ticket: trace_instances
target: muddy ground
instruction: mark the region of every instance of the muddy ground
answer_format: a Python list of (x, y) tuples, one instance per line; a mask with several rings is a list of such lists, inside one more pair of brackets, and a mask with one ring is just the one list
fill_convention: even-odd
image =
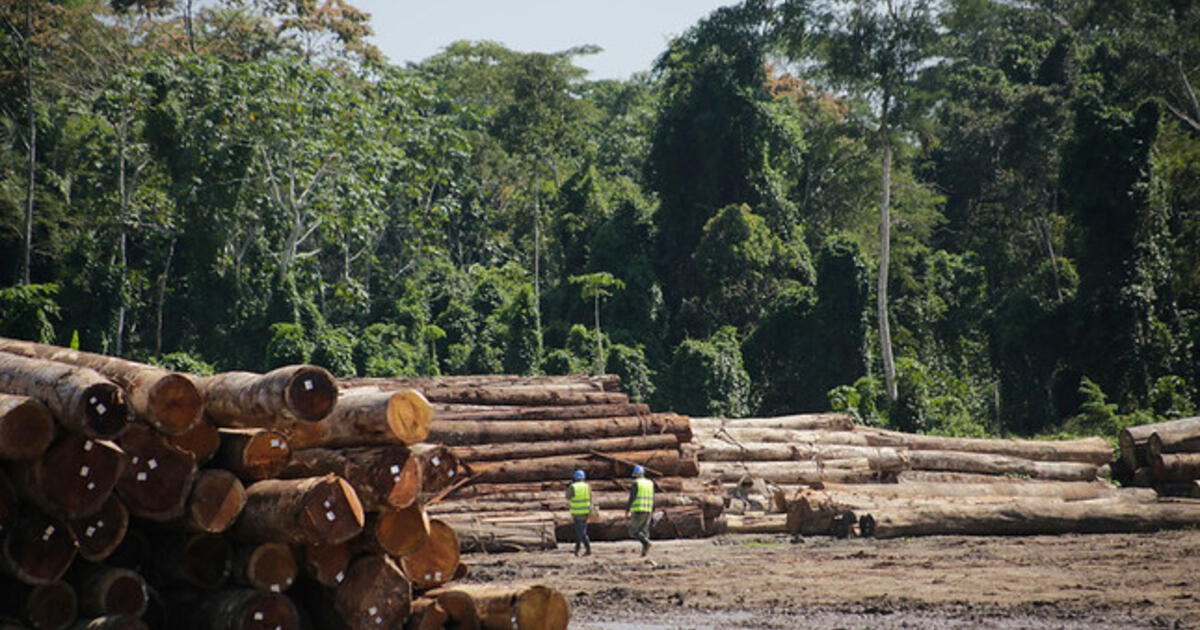
[(646, 559), (640, 558), (634, 541), (594, 543), (591, 557), (575, 558), (567, 544), (554, 551), (465, 556), (472, 572), (469, 581), (541, 582), (561, 590), (572, 606), (572, 630), (859, 629), (1063, 629), (1200, 628), (1200, 530), (1148, 534), (1011, 537), (928, 537), (890, 540), (810, 538), (793, 541), (789, 536), (741, 535), (689, 541), (657, 541)]

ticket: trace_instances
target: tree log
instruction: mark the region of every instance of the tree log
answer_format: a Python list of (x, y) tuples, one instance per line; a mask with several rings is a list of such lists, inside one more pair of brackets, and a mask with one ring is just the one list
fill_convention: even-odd
[(1105, 439), (1097, 437), (1072, 440), (1039, 440), (960, 438), (915, 434), (871, 428), (858, 428), (875, 446), (901, 446), (916, 451), (952, 451), (970, 453), (1000, 455), (1042, 462), (1073, 462), (1091, 464), (1095, 466), (1106, 464), (1112, 461), (1112, 447)]
[(405, 630), (443, 630), (450, 618), (435, 598), (422, 597), (412, 601), (412, 613), (404, 625)]
[(116, 490), (131, 515), (159, 522), (164, 522), (181, 517), (196, 473), (195, 459), (192, 454), (174, 447), (163, 437), (145, 425), (133, 425), (121, 439), (119, 443), (129, 460), (116, 485)]
[[(706, 527), (703, 512), (698, 506), (677, 506), (659, 509), (655, 509), (651, 520), (650, 535), (652, 539), (678, 539), (701, 538), (706, 536)], [(629, 540), (629, 514), (602, 515), (598, 518), (588, 520), (588, 537), (594, 541), (606, 541)], [(561, 543), (573, 543), (575, 539), (573, 522), (561, 518), (556, 524), (556, 540)]]
[(459, 458), (448, 448), (439, 444), (418, 444), (411, 447), (413, 456), (418, 459), (422, 473), (422, 493), (426, 495), (433, 495), (459, 481), (461, 477), (461, 464)]
[(137, 617), (122, 615), (113, 615), (87, 619), (78, 620), (75, 624), (71, 626), (71, 630), (148, 630), (148, 627), (144, 621)]
[(1164, 427), (1155, 430), (1146, 440), (1146, 449), (1148, 458), (1151, 462), (1160, 455), (1171, 453), (1200, 452), (1200, 417), (1173, 422)]
[(17, 460), (34, 460), (40, 457), (53, 441), (55, 430), (55, 423), (50, 411), (43, 403), (36, 399), (23, 396), (0, 393), (0, 459)]
[(139, 617), (145, 612), (148, 602), (146, 583), (142, 575), (129, 569), (99, 565), (76, 563), (68, 573), (68, 579), (74, 586), (78, 595), (79, 609), (80, 614), (86, 617), (98, 617), (116, 615)]
[(199, 472), (192, 486), (183, 515), (178, 523), (183, 529), (193, 532), (220, 533), (231, 527), (243, 510), (247, 500), (246, 488), (235, 474), (221, 469), (206, 469)]
[(715, 479), (725, 483), (735, 483), (746, 477), (782, 484), (806, 484), (831, 482), (840, 483), (866, 483), (877, 478), (878, 474), (870, 468), (870, 462), (865, 458), (855, 458), (847, 460), (833, 460), (822, 462), (805, 461), (795, 462), (700, 462), (699, 467), (700, 476)]
[(444, 591), (455, 591), (470, 597), (475, 603), (482, 629), (490, 630), (566, 630), (570, 617), (569, 605), (561, 593), (555, 589), (541, 585), (516, 585), (472, 584), (449, 587), (428, 592), (426, 596), (436, 597)]
[(93, 370), (45, 360), (27, 358), (0, 351), (0, 392), (38, 399), (48, 407), (60, 425), (70, 431), (98, 439), (112, 439), (120, 436), (125, 430), (130, 419), (124, 393), (117, 385)]
[[(30, 586), (19, 582), (0, 579), (0, 614), (10, 614), (27, 622), (34, 628), (53, 630), (59, 630), (69, 627), (77, 616), (78, 602), (75, 590), (66, 581), (57, 581), (35, 586)], [(24, 626), (7, 626), (0, 622), (0, 628), (24, 628)]]
[(1200, 416), (1134, 426), (1122, 429), (1118, 435), (1118, 440), (1120, 455), (1130, 469), (1136, 470), (1137, 468), (1150, 465), (1147, 449), (1150, 436), (1157, 432), (1189, 432), (1200, 431)]
[(272, 427), (278, 419), (315, 422), (323, 418), (334, 408), (338, 392), (336, 383), (330, 373), (322, 368), (310, 365), (293, 365), (279, 368), (264, 374), (245, 372), (227, 372), (200, 379), (200, 385), (208, 415), (217, 426), (234, 427)]
[(225, 585), (232, 573), (235, 551), (229, 539), (225, 536), (204, 533), (196, 534), (172, 534), (156, 536), (153, 547), (155, 556), (151, 559), (159, 571), (171, 578), (195, 587), (206, 589), (216, 589)]
[(407, 446), (390, 446), (337, 449), (307, 449), (295, 451), (289, 463), (279, 474), (279, 478), (296, 478), (335, 474), (349, 482), (354, 488), (365, 511), (406, 508), (416, 500), (422, 489), (422, 471), (420, 459), (413, 456)]
[(76, 556), (76, 546), (65, 523), (32, 509), (26, 509), (4, 533), (3, 539), (0, 543), (0, 565), (11, 575), (22, 582), (31, 585), (46, 584), (60, 580)]
[(19, 501), (17, 492), (8, 477), (3, 468), (0, 468), (0, 533), (2, 533), (12, 520), (16, 517), (19, 506)]
[(292, 455), (292, 449), (288, 437), (281, 432), (271, 429), (254, 428), (232, 429), (224, 428), (219, 430), (220, 445), (214, 456), (213, 465), (226, 469), (243, 479), (257, 481), (276, 477), (287, 467)]
[(477, 552), (494, 553), (551, 550), (557, 548), (554, 519), (547, 517), (539, 521), (497, 524), (491, 523), (483, 523), (470, 517), (472, 515), (442, 515), (453, 527), (459, 538), (461, 551), (465, 553)]
[[(538, 493), (549, 492), (562, 497), (567, 480), (561, 479), (538, 481), (507, 483), (471, 483), (458, 488), (447, 495), (447, 500), (462, 500), (483, 497), (490, 497), (519, 499), (529, 493)], [(665, 477), (658, 477), (653, 479), (656, 489), (656, 494), (664, 492), (694, 494), (698, 495), (709, 494), (719, 495), (722, 491), (719, 482), (703, 481), (697, 478)], [(632, 486), (632, 478), (608, 479), (597, 478), (588, 480), (594, 494), (608, 492), (623, 493), (627, 496)]]
[(247, 488), (247, 503), (232, 530), (239, 539), (251, 542), (281, 541), (291, 544), (336, 543), (348, 540), (362, 531), (364, 516), (362, 507), (353, 488), (344, 480), (333, 475), (287, 480), (267, 480), (256, 482)]
[(856, 494), (869, 497), (910, 498), (987, 496), (1056, 498), (1067, 501), (1085, 500), (1112, 496), (1117, 489), (1110, 484), (1098, 481), (1082, 482), (1036, 481), (1023, 481), (1005, 477), (1001, 483), (963, 483), (931, 482), (892, 484), (848, 484), (826, 483), (823, 490), (830, 493)]
[(559, 421), (531, 421), (517, 420), (495, 421), (439, 421), (432, 425), (427, 440), (452, 446), (506, 442), (526, 442), (608, 438), (627, 436), (672, 433), (678, 435), (680, 442), (691, 441), (691, 429), (686, 417), (669, 414), (650, 414), (652, 415), (598, 419)]
[[(455, 630), (478, 630), (482, 627), (475, 601), (467, 592), (449, 589), (438, 589), (426, 597), (435, 601), (448, 618), (444, 623), (445, 628)], [(466, 576), (456, 576), (455, 579), (461, 579)]]
[(872, 470), (880, 472), (897, 472), (909, 467), (904, 448), (860, 446), (856, 445), (796, 443), (745, 442), (733, 443), (718, 439), (702, 441), (698, 456), (701, 461), (818, 461), (866, 458)]
[(69, 520), (67, 523), (72, 536), (78, 545), (78, 555), (85, 560), (92, 562), (101, 562), (114, 552), (124, 539), (128, 530), (130, 515), (124, 504), (116, 494), (112, 494), (98, 511), (86, 517)]
[(533, 376), (511, 375), (450, 375), (427, 377), (356, 377), (339, 379), (339, 384), (345, 388), (360, 387), (373, 387), (383, 391), (411, 388), (418, 389), (434, 389), (448, 387), (465, 388), (514, 387), (530, 386), (561, 387), (566, 389), (579, 388), (589, 391), (608, 391), (618, 389), (620, 385), (620, 376), (613, 374), (592, 375), (584, 374), (572, 374), (570, 375), (543, 375)]
[(567, 391), (543, 387), (511, 388), (494, 388), (449, 387), (423, 390), (426, 397), (430, 402), (487, 405), (541, 406), (557, 406), (629, 404), (628, 395), (619, 392)]
[(1155, 480), (1159, 482), (1177, 482), (1194, 480), (1200, 478), (1200, 453), (1181, 452), (1175, 453), (1162, 454), (1151, 460)]
[(1106, 498), (1075, 502), (1063, 502), (1032, 499), (1016, 503), (997, 505), (957, 505), (952, 503), (936, 506), (883, 511), (871, 514), (874, 521), (873, 535), (878, 538), (925, 535), (1034, 535), (1076, 533), (1120, 533), (1145, 532), (1194, 527), (1200, 523), (1200, 504), (1189, 502), (1142, 503), (1121, 498)]
[(429, 433), (432, 421), (432, 408), (422, 395), (413, 389), (386, 393), (361, 393), (342, 396), (327, 418), (315, 423), (283, 422), (275, 426), (288, 436), (293, 449), (350, 447), (388, 445), (411, 445), (425, 440)]
[[(510, 493), (466, 499), (453, 499), (425, 507), (429, 514), (435, 516), (447, 514), (466, 514), (476, 512), (501, 511), (518, 511), (524, 509), (530, 509), (563, 512), (567, 510), (567, 501), (561, 491)], [(686, 494), (670, 492), (655, 492), (654, 507), (659, 508), (693, 505), (700, 506), (707, 519), (715, 519), (725, 509), (722, 497), (712, 494)], [(628, 503), (629, 491), (603, 492), (592, 489), (592, 504), (599, 510), (610, 510), (623, 511)]]
[(196, 630), (263, 630), (267, 629), (288, 630), (296, 630), (300, 628), (299, 616), (295, 606), (289, 598), (281, 594), (251, 589), (221, 591), (207, 596), (192, 618), (192, 627)]
[(474, 462), (469, 467), (479, 482), (494, 483), (556, 479), (569, 480), (575, 470), (583, 470), (589, 478), (630, 477), (634, 464), (640, 464), (653, 473), (669, 476), (696, 476), (699, 472), (694, 458), (685, 456), (677, 450), (643, 451), (605, 453), (606, 457), (593, 454), (546, 457), (501, 461)]
[(1088, 481), (1096, 479), (1096, 466), (1092, 464), (1073, 462), (1036, 461), (1015, 457), (982, 453), (910, 450), (906, 453), (912, 469), (925, 470), (967, 472), (1003, 475), (1026, 475), (1033, 478), (1064, 481)]
[(308, 544), (303, 547), (302, 560), (301, 566), (305, 575), (323, 585), (329, 587), (335, 587), (345, 580), (346, 573), (353, 556), (349, 542), (332, 544)]
[(198, 466), (204, 464), (211, 460), (221, 445), (220, 433), (216, 425), (206, 415), (185, 432), (175, 435), (168, 435), (167, 440), (175, 447), (192, 454), (195, 458)]
[(434, 406), (434, 422), (446, 421), (519, 420), (574, 420), (647, 415), (651, 412), (649, 406), (643, 403), (635, 403), (596, 405), (544, 406), (532, 407), (510, 406), (462, 405), (439, 403)]
[(790, 533), (787, 524), (787, 514), (771, 513), (773, 514), (764, 514), (726, 515), (725, 529), (727, 533), (736, 534), (785, 534)]
[(409, 577), (415, 589), (427, 589), (439, 586), (452, 579), (460, 562), (460, 543), (454, 529), (440, 519), (430, 519), (429, 534), (424, 542), (400, 560), (405, 575)]
[(853, 420), (849, 415), (841, 413), (819, 413), (760, 418), (743, 418), (725, 419), (722, 425), (726, 428), (760, 428), (802, 430), (816, 430), (849, 431), (855, 428)]
[(47, 511), (59, 512), (69, 519), (81, 518), (98, 511), (113, 492), (127, 464), (126, 454), (114, 443), (68, 433), (60, 437), (36, 462), (15, 464), (13, 483), (22, 494)]
[(239, 585), (272, 592), (282, 592), (288, 589), (294, 582), (299, 569), (292, 549), (286, 544), (275, 542), (267, 542), (254, 545), (241, 546), (235, 551), (232, 574), (235, 582)]
[(387, 510), (368, 514), (362, 535), (350, 541), (352, 551), (371, 554), (386, 554), (399, 558), (412, 553), (424, 544), (430, 534), (430, 521), (423, 507), (417, 502), (405, 508), (396, 510)]
[(352, 630), (362, 630), (399, 627), (407, 618), (411, 610), (412, 592), (412, 583), (394, 560), (385, 555), (368, 555), (354, 561), (349, 569), (345, 580), (337, 587), (334, 599), (335, 610), (340, 613), (347, 626)]
[(203, 404), (203, 400), (195, 383), (189, 376), (158, 367), (119, 358), (26, 341), (0, 338), (0, 351), (91, 369), (118, 384), (128, 395), (128, 403), (136, 415), (164, 434), (173, 435), (183, 433), (200, 420)]
[(460, 460), (468, 462), (508, 460), (575, 454), (584, 454), (593, 451), (603, 452), (678, 449), (679, 444), (678, 435), (668, 433), (585, 440), (569, 440), (526, 443), (510, 443), (467, 445), (450, 448)]

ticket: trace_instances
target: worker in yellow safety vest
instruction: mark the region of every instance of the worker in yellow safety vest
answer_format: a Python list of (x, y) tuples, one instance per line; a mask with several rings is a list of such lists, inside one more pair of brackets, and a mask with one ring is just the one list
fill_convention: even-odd
[(640, 541), (642, 546), (641, 555), (646, 556), (651, 546), (649, 538), (649, 532), (654, 501), (654, 487), (653, 482), (645, 477), (645, 468), (640, 465), (635, 465), (633, 470), (634, 482), (632, 486), (626, 511), (630, 514), (629, 535)]
[(590, 487), (586, 480), (586, 476), (583, 470), (575, 470), (573, 477), (573, 482), (567, 487), (566, 496), (569, 503), (569, 509), (573, 522), (576, 540), (574, 548), (574, 555), (579, 556), (581, 543), (584, 549), (584, 557), (591, 554), (590, 542), (587, 526), (588, 516), (593, 510)]

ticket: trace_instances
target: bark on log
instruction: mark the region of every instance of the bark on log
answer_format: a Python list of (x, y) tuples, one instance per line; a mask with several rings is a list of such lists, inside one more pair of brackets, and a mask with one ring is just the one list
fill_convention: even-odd
[(245, 372), (227, 372), (199, 379), (207, 414), (217, 426), (236, 427), (270, 427), (279, 419), (315, 422), (323, 418), (334, 408), (338, 392), (336, 383), (331, 374), (323, 368), (310, 365), (293, 365), (279, 368), (264, 374)]
[(483, 444), (458, 446), (450, 448), (462, 461), (473, 462), (507, 460), (587, 453), (592, 451), (607, 452), (678, 449), (679, 445), (678, 435), (669, 433), (584, 440), (571, 440), (519, 443)]
[(409, 576), (413, 587), (417, 589), (426, 589), (438, 587), (453, 578), (460, 562), (460, 543), (454, 529), (440, 519), (430, 519), (429, 535), (423, 543), (400, 560), (405, 575)]
[[(446, 501), (463, 500), (484, 497), (506, 497), (519, 498), (529, 493), (551, 492), (558, 496), (563, 496), (566, 480), (557, 479), (553, 480), (509, 483), (471, 483), (458, 488), (447, 496)], [(696, 478), (666, 477), (653, 478), (656, 489), (656, 494), (664, 492), (694, 494), (720, 494), (722, 490), (719, 483), (706, 481)], [(593, 493), (611, 492), (629, 494), (633, 479), (601, 479), (588, 479)]]
[(436, 599), (421, 597), (412, 602), (412, 613), (404, 624), (405, 630), (442, 630), (450, 619), (445, 611), (438, 603)]
[(19, 506), (18, 494), (9, 479), (3, 468), (0, 468), (0, 533), (2, 533), (12, 520), (16, 517)]
[(620, 376), (613, 374), (592, 375), (584, 374), (573, 374), (569, 375), (545, 375), (533, 376), (511, 375), (453, 375), (426, 377), (355, 377), (339, 379), (339, 384), (345, 388), (372, 387), (384, 391), (409, 388), (418, 389), (434, 389), (448, 387), (460, 388), (519, 387), (530, 386), (559, 387), (567, 389), (582, 388), (591, 391), (605, 391), (618, 389), (620, 385)]
[(690, 441), (692, 436), (687, 417), (670, 414), (653, 414), (646, 416), (637, 416), (599, 419), (560, 421), (529, 421), (517, 420), (495, 421), (444, 421), (434, 423), (426, 440), (452, 446), (506, 442), (527, 442), (606, 438), (628, 436), (672, 433), (678, 435), (680, 443)]
[(826, 445), (839, 444), (867, 447), (872, 446), (903, 446), (901, 445), (878, 444), (879, 440), (871, 440), (866, 432), (857, 431), (803, 430), (762, 428), (745, 428), (727, 427), (714, 432), (697, 429), (693, 418), (693, 427), (696, 433), (702, 435), (704, 441), (715, 439), (746, 443), (773, 443)]
[(344, 581), (348, 569), (353, 556), (349, 542), (332, 544), (308, 544), (303, 547), (301, 567), (306, 576), (327, 587), (335, 587)]
[(148, 602), (146, 583), (142, 575), (129, 569), (99, 565), (76, 563), (68, 573), (68, 579), (75, 588), (78, 595), (79, 611), (82, 616), (93, 617), (120, 615), (139, 617), (145, 612)]
[(787, 514), (773, 513), (771, 514), (763, 514), (727, 515), (725, 528), (727, 533), (736, 534), (790, 534), (787, 523)]
[(607, 458), (591, 454), (547, 457), (502, 461), (475, 462), (469, 466), (478, 481), (485, 483), (495, 483), (557, 479), (569, 479), (575, 470), (583, 470), (589, 478), (630, 477), (634, 463), (642, 465), (649, 471), (667, 476), (696, 476), (699, 472), (694, 458), (685, 456), (677, 450), (656, 450), (652, 451), (620, 452), (606, 453)]
[(864, 427), (857, 430), (876, 446), (900, 446), (917, 451), (952, 451), (970, 453), (1000, 455), (1042, 462), (1073, 462), (1091, 464), (1097, 466), (1112, 462), (1112, 448), (1108, 441), (1098, 437), (1069, 440), (1039, 440), (960, 438), (915, 434)]
[(221, 442), (219, 431), (216, 425), (205, 415), (188, 430), (177, 435), (168, 435), (167, 440), (176, 447), (193, 455), (198, 465), (204, 464), (210, 461), (220, 446)]
[(1057, 498), (1066, 501), (1085, 500), (1112, 496), (1117, 489), (1110, 484), (1098, 481), (1084, 482), (1061, 482), (1051, 481), (1033, 482), (1008, 479), (998, 483), (957, 483), (935, 482), (892, 484), (846, 484), (826, 483), (823, 490), (830, 493), (855, 494), (870, 497), (904, 498), (961, 497), (980, 496), (1027, 497)]
[(287, 466), (292, 456), (292, 448), (288, 439), (282, 432), (271, 429), (254, 428), (234, 429), (223, 428), (219, 430), (220, 445), (213, 459), (213, 465), (228, 470), (243, 479), (257, 481), (277, 477)]
[[(454, 590), (439, 589), (425, 596), (434, 600), (447, 616), (444, 626), (449, 630), (478, 630), (482, 627), (475, 601), (466, 592)], [(456, 579), (461, 579), (466, 576), (456, 576)]]
[(69, 433), (64, 435), (48, 448), (40, 459), (32, 463), (18, 463), (14, 469), (14, 484), (20, 492), (47, 511), (58, 512), (70, 519), (81, 518), (98, 511), (113, 492), (127, 464), (126, 454), (114, 443)]
[(932, 451), (910, 450), (907, 455), (911, 468), (921, 470), (968, 472), (1002, 475), (1025, 475), (1033, 478), (1063, 481), (1089, 481), (1096, 479), (1096, 465), (1078, 462), (1035, 461), (1016, 457), (1000, 455), (951, 451)]
[(231, 527), (243, 510), (247, 499), (246, 489), (237, 476), (228, 471), (220, 469), (206, 469), (199, 472), (190, 491), (184, 513), (178, 524), (185, 530), (193, 532), (220, 533)]
[(1200, 423), (1195, 424), (1181, 423), (1158, 429), (1147, 438), (1146, 446), (1148, 457), (1151, 461), (1163, 454), (1190, 452), (1200, 452)]
[(108, 616), (78, 620), (75, 624), (71, 626), (71, 630), (148, 630), (148, 627), (144, 621), (136, 617), (121, 615)]
[[(896, 482), (901, 484), (916, 483), (956, 483), (969, 484), (980, 483), (1001, 484), (1012, 483), (1015, 478), (1006, 476), (978, 473), (956, 472), (919, 470), (905, 470), (896, 474)], [(1026, 483), (1058, 483), (1052, 480), (1030, 479), (1019, 480)]]
[(542, 585), (503, 585), (482, 584), (478, 585), (458, 585), (428, 592), (426, 596), (436, 597), (444, 591), (455, 591), (470, 597), (474, 601), (482, 628), (489, 630), (566, 630), (570, 617), (570, 608), (565, 598), (558, 590)]
[(363, 509), (352, 487), (344, 480), (333, 475), (289, 480), (267, 480), (256, 482), (247, 488), (247, 503), (233, 529), (235, 536), (249, 542), (281, 541), (291, 544), (336, 543), (348, 540), (361, 532), (364, 522)]
[[(567, 501), (561, 491), (510, 493), (466, 499), (452, 499), (425, 507), (432, 517), (447, 514), (467, 514), (475, 512), (502, 511), (515, 511), (523, 509), (531, 509), (561, 512), (567, 510)], [(693, 505), (701, 507), (707, 519), (715, 519), (725, 509), (722, 497), (712, 494), (686, 494), (671, 492), (655, 492), (654, 507), (659, 508)], [(592, 489), (592, 503), (597, 509), (623, 511), (628, 503), (629, 491), (603, 492)]]
[(423, 390), (427, 399), (436, 403), (451, 403), (485, 405), (548, 406), (627, 404), (629, 400), (628, 395), (617, 392), (589, 392), (567, 391), (542, 387), (514, 388), (496, 388), (448, 387)]
[(1120, 533), (1145, 532), (1194, 527), (1200, 523), (1200, 504), (1192, 502), (1166, 502), (1146, 504), (1119, 498), (1106, 498), (1086, 501), (1064, 502), (1032, 500), (1004, 505), (949, 505), (927, 508), (908, 508), (871, 514), (874, 520), (873, 535), (877, 538), (924, 535), (1034, 535), (1076, 533)]
[(295, 606), (289, 598), (281, 594), (249, 589), (237, 589), (218, 592), (208, 596), (192, 618), (193, 628), (197, 630), (261, 630), (265, 629), (296, 630), (300, 628), (299, 616)]
[(462, 405), (440, 403), (434, 405), (434, 422), (448, 421), (517, 420), (574, 420), (647, 415), (651, 413), (649, 406), (643, 403), (609, 404), (603, 405), (543, 406), (533, 407), (507, 406)]
[(412, 454), (419, 461), (422, 474), (422, 493), (426, 495), (433, 495), (457, 482), (461, 479), (461, 462), (451, 449), (441, 444), (416, 444), (411, 447)]
[(354, 488), (365, 511), (405, 508), (412, 504), (420, 494), (423, 482), (420, 459), (413, 456), (407, 446), (390, 446), (337, 449), (307, 449), (295, 451), (288, 465), (277, 475), (281, 478), (298, 478), (334, 474), (346, 480)]
[(328, 417), (316, 423), (282, 422), (275, 426), (287, 435), (294, 449), (395, 445), (411, 445), (426, 440), (432, 423), (432, 408), (424, 397), (414, 390), (402, 390), (396, 392), (351, 394), (340, 398)]
[(818, 461), (866, 458), (872, 469), (881, 472), (897, 472), (907, 468), (909, 463), (906, 457), (906, 450), (902, 448), (830, 444), (747, 442), (733, 443), (718, 439), (703, 440), (698, 456), (700, 460), (713, 462), (724, 461)]
[(0, 393), (0, 459), (17, 460), (34, 460), (40, 457), (53, 441), (55, 430), (55, 423), (50, 411), (43, 403), (36, 399), (23, 396)]
[(445, 514), (438, 517), (452, 526), (459, 539), (460, 551), (466, 553), (476, 552), (497, 553), (545, 550), (551, 550), (557, 547), (555, 528), (556, 524), (552, 514), (548, 514), (538, 519), (514, 523), (485, 523), (474, 514)]
[(133, 425), (121, 439), (119, 444), (126, 453), (129, 461), (116, 484), (116, 490), (131, 515), (161, 523), (181, 517), (196, 473), (195, 459), (192, 454), (174, 447), (163, 437), (145, 425)]
[(191, 377), (155, 366), (126, 360), (119, 358), (26, 341), (0, 338), (0, 352), (4, 352), (91, 369), (118, 384), (127, 393), (129, 406), (137, 416), (150, 424), (160, 432), (171, 435), (183, 433), (200, 420), (203, 404), (198, 388)]
[(98, 439), (112, 439), (120, 436), (129, 424), (130, 416), (123, 391), (114, 383), (93, 370), (40, 359), (32, 359), (0, 351), (0, 392), (36, 398), (46, 404), (60, 425), (70, 431)]
[(1118, 440), (1120, 455), (1130, 469), (1135, 469), (1150, 465), (1147, 448), (1148, 442), (1151, 435), (1159, 431), (1168, 432), (1187, 432), (1200, 431), (1200, 416), (1162, 422), (1139, 425), (1122, 429), (1118, 435)]
[(1170, 453), (1160, 455), (1156, 458), (1152, 458), (1151, 462), (1155, 480), (1159, 482), (1177, 482), (1194, 480), (1200, 477), (1200, 453)]
[[(706, 536), (706, 525), (703, 512), (698, 506), (677, 506), (654, 510), (651, 522), (650, 535), (651, 539), (684, 539), (701, 538)], [(588, 523), (588, 537), (594, 541), (606, 541), (629, 540), (629, 514), (601, 514), (598, 518), (590, 519)], [(556, 524), (556, 541), (562, 543), (575, 543), (574, 525), (569, 519), (560, 519)]]
[(0, 565), (11, 575), (22, 582), (31, 585), (46, 584), (60, 580), (76, 556), (76, 546), (65, 523), (32, 509), (26, 509), (5, 532), (0, 547)]
[(294, 582), (299, 569), (292, 549), (286, 544), (275, 542), (268, 542), (255, 545), (240, 546), (235, 552), (232, 575), (237, 584), (276, 593), (286, 591)]
[(761, 418), (746, 418), (726, 419), (723, 423), (724, 428), (767, 428), (771, 429), (849, 431), (855, 428), (853, 420), (849, 415), (840, 413), (820, 413), (818, 414), (804, 414), (785, 416)]
[(832, 460), (824, 462), (803, 461), (799, 462), (699, 462), (699, 472), (701, 477), (715, 479), (725, 483), (735, 483), (747, 477), (780, 484), (808, 484), (832, 482), (837, 483), (866, 483), (875, 479), (880, 475), (875, 471), (871, 470), (869, 462), (864, 458), (855, 458), (848, 460)]
[(368, 514), (363, 534), (351, 541), (351, 549), (357, 552), (375, 554), (386, 554), (399, 558), (414, 552), (424, 544), (430, 533), (430, 520), (423, 507), (417, 502), (403, 509), (391, 510)]
[[(19, 582), (0, 579), (0, 614), (12, 616), (30, 624), (33, 628), (59, 630), (69, 627), (76, 619), (78, 608), (76, 591), (66, 581), (57, 581), (35, 586), (29, 586)], [(25, 628), (25, 625), (10, 625), (0, 622), (0, 628)]]
[(411, 610), (412, 584), (394, 560), (385, 555), (370, 555), (355, 560), (350, 567), (344, 582), (337, 587), (334, 599), (335, 610), (340, 613), (347, 626), (352, 630), (369, 630), (398, 627), (406, 620)]
[(118, 496), (113, 493), (98, 511), (86, 517), (67, 521), (72, 536), (78, 546), (78, 555), (85, 560), (92, 562), (101, 562), (114, 552), (124, 539), (128, 530), (130, 514)]
[(152, 559), (158, 570), (173, 579), (201, 589), (215, 589), (224, 586), (232, 573), (235, 551), (229, 539), (221, 535), (202, 533), (200, 534), (169, 534), (157, 536), (153, 544), (155, 557)]

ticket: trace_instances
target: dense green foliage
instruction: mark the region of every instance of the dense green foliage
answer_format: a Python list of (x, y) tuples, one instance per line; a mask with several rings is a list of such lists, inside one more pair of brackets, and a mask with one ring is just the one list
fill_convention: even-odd
[(492, 42), (450, 42), (437, 56), (404, 66), (389, 64), (366, 41), (370, 19), (344, 2), (319, 15), (301, 1), (219, 0), (185, 15), (193, 4), (168, 0), (0, 0), (0, 335), (71, 345), (201, 373), (312, 361), (343, 375), (617, 372), (633, 398), (685, 413), (739, 415), (844, 409), (866, 424), (961, 435), (1115, 432), (1127, 424), (1194, 413), (1200, 406), (1200, 117), (1200, 3), (1139, 0), (886, 0), (749, 0), (717, 10), (668, 44), (651, 72), (622, 81), (590, 81), (575, 61), (594, 47), (526, 54)]

